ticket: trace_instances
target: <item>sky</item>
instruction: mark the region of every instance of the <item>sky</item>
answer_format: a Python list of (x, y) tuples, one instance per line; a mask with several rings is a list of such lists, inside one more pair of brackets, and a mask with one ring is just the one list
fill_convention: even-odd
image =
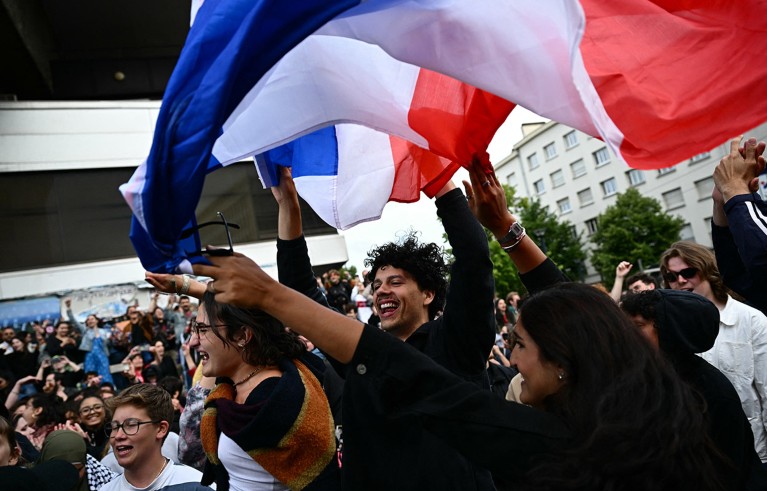
[[(442, 235), (443, 229), (436, 216), (436, 208), (432, 200), (422, 194), (419, 202), (406, 204), (391, 202), (387, 204), (380, 220), (363, 223), (340, 233), (345, 237), (349, 260), (345, 266), (356, 266), (360, 273), (364, 268), (364, 260), (372, 247), (394, 240), (412, 229), (420, 232), (420, 241), (433, 242), (444, 246)], [(492, 163), (496, 163), (511, 153), (514, 144), (522, 138), (521, 125), (530, 122), (547, 121), (547, 120), (521, 107), (516, 107), (502, 126), (498, 130), (488, 149)], [(462, 168), (453, 178), (453, 182), (461, 188), (461, 180), (468, 180), (468, 173)]]

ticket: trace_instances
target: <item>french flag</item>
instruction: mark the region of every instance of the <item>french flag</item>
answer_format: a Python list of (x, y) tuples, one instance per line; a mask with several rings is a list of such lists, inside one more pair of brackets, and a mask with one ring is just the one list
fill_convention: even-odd
[[(767, 9), (763, 0), (628, 0), (620, 2), (593, 0), (540, 0), (536, 2), (432, 0), (371, 0), (364, 2), (298, 2), (286, 7), (277, 1), (208, 0), (201, 6), (164, 99), (150, 156), (122, 190), (135, 215), (131, 237), (147, 270), (166, 271), (189, 266), (178, 238), (182, 229), (192, 222), (205, 173), (253, 155), (265, 186), (274, 183), (274, 165), (292, 165), (299, 192), (327, 222), (341, 229), (377, 217), (387, 200), (414, 201), (422, 190), (429, 195), (474, 154), (480, 155), (514, 103), (605, 140), (616, 154), (633, 167), (649, 169), (672, 165), (763, 122), (767, 113), (766, 87), (756, 61), (767, 49), (766, 29), (760, 21)], [(363, 188), (369, 200), (351, 199)]]

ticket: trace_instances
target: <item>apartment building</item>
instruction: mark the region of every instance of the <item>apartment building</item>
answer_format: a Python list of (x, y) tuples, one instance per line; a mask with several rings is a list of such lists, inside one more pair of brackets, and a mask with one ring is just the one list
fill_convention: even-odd
[[(518, 196), (536, 198), (562, 219), (569, 221), (585, 240), (584, 246), (590, 251), (594, 244), (589, 240), (598, 228), (597, 218), (609, 206), (615, 203), (617, 195), (633, 187), (643, 195), (657, 199), (668, 213), (682, 217), (686, 221), (681, 233), (682, 239), (689, 240), (711, 247), (710, 225), (712, 214), (711, 191), (713, 187), (713, 170), (722, 157), (729, 152), (729, 143), (722, 144), (668, 168), (657, 170), (640, 170), (630, 168), (613, 154), (604, 142), (561, 124), (552, 122), (523, 125), (523, 138), (513, 146), (512, 153), (495, 165), (497, 175), (500, 181), (515, 188)], [(745, 134), (767, 141), (767, 122)], [(602, 279), (588, 261), (586, 282), (596, 282)]]

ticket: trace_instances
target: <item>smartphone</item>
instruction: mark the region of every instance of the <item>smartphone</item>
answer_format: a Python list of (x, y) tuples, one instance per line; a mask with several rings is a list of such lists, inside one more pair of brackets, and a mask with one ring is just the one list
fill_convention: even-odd
[(110, 373), (114, 374), (119, 373), (130, 370), (130, 364), (125, 363), (121, 363), (121, 364), (110, 365)]

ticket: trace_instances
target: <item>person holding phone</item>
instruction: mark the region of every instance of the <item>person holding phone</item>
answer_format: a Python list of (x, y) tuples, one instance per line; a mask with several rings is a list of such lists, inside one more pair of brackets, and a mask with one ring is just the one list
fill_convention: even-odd
[(87, 316), (84, 325), (79, 322), (73, 313), (71, 306), (71, 299), (66, 299), (65, 303), (69, 320), (82, 333), (82, 339), (79, 346), (80, 351), (86, 352), (84, 363), (84, 371), (89, 372), (94, 371), (98, 373), (102, 381), (114, 383), (109, 366), (109, 359), (110, 351), (109, 347), (110, 331), (109, 329), (101, 327), (101, 321), (94, 313)]

